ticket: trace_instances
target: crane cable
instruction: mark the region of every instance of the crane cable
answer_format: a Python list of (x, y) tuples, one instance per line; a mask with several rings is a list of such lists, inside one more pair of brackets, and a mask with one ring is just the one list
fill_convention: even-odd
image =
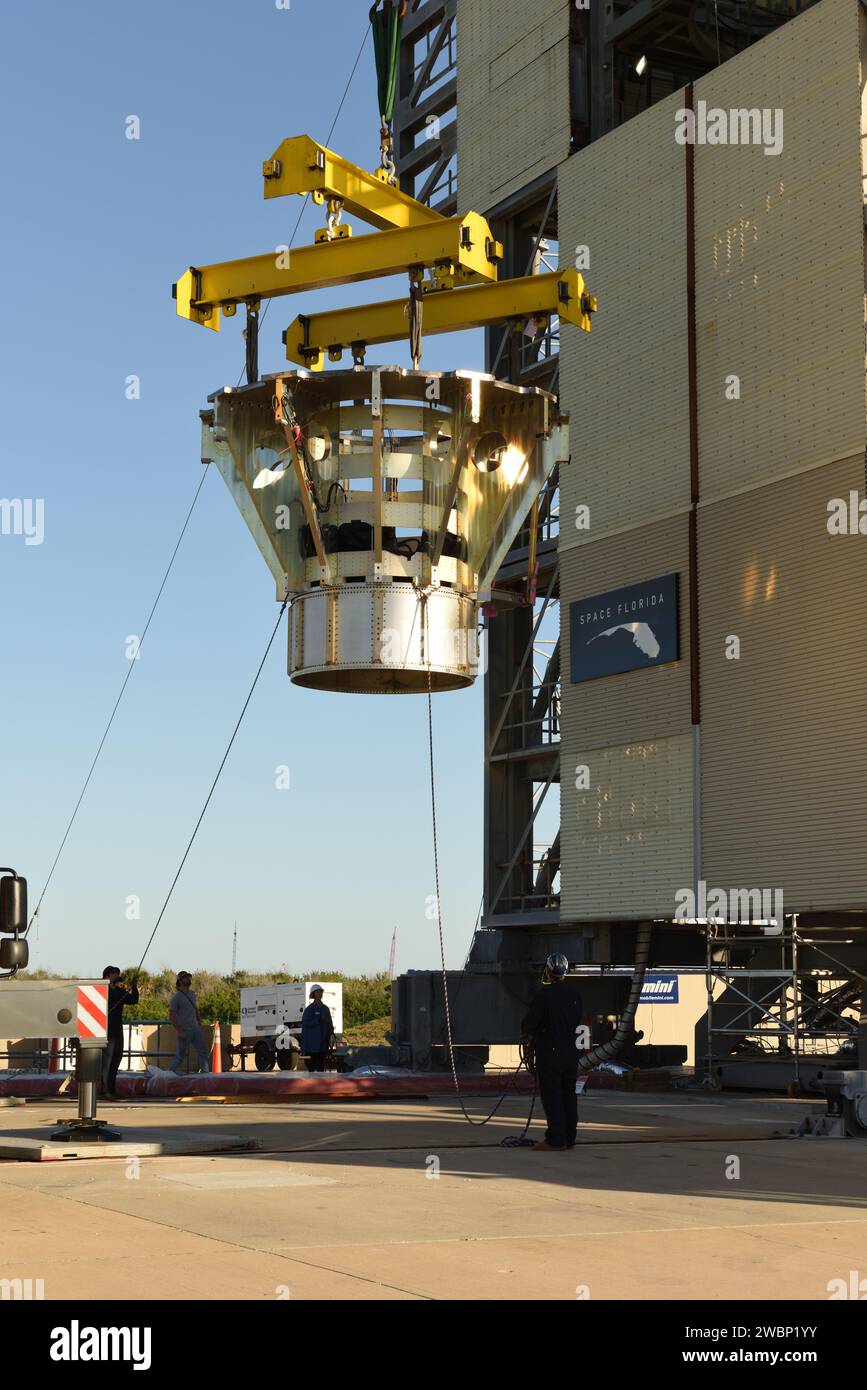
[[(329, 145), (347, 97), (367, 41), (369, 31), (366, 26), (360, 46), (325, 141), (325, 146)], [(258, 334), (273, 301), (269, 298), (260, 314), (255, 319), (256, 355), (255, 368), (258, 376)], [(310, 194), (306, 193), (290, 239), (288, 250), (293, 246), (304, 214), (310, 199)], [(253, 365), (248, 355), (246, 371), (250, 383), (250, 367)], [(240, 385), (244, 375), (243, 370), (237, 384)]]
[(264, 653), (218, 768), (187, 845), (134, 974), (134, 980), (138, 975), (166, 911), (222, 773), (259, 680), (289, 602), (288, 596), (283, 600), (277, 620), (269, 639)]
[(407, 7), (406, 0), (383, 0), (383, 9), (379, 12), (376, 0), (369, 13), (373, 37), (377, 78), (378, 107), (380, 115), (380, 165), (377, 172), (390, 186), (397, 186), (398, 181), (393, 153), (393, 142), (391, 127), (397, 93), (401, 30)]
[[(135, 667), (135, 659), (129, 661), (129, 669), (125, 677), (81, 789), (33, 913), (23, 935), (27, 936), (31, 927), (35, 921), (76, 818), (96, 766)], [(145, 639), (171, 571), (209, 470), (209, 462), (205, 467), (151, 608), (137, 648), (137, 655)]]
[[(523, 1048), (520, 1063), (508, 1078), (500, 1096), (489, 1114), (480, 1120), (470, 1116), (466, 1108), (459, 1084), (456, 1067), (444, 945), (441, 904), (435, 776), (435, 764), (432, 710), (432, 677), (429, 657), (427, 663), (427, 694), (429, 762), (432, 826), (432, 837), (437, 921), (443, 988), (443, 994), (449, 1061), (456, 1096), (466, 1122), (475, 1127), (483, 1127), (493, 1118), (512, 1088), (520, 1095), (515, 1084), (516, 1076), (528, 1062)], [(530, 1147), (534, 1142), (526, 1137), (532, 1121), (538, 1086), (536, 1073), (533, 1069), (533, 1088), (530, 1107), (525, 1125), (519, 1136), (509, 1136), (500, 1141), (502, 1147)], [(422, 600), (426, 617), (426, 595)], [(427, 638), (428, 623), (424, 622), (424, 630)]]
[[(38, 913), (76, 818), (134, 668), (132, 661), (98, 746), (36, 905), (23, 935), (26, 939), (33, 924), (38, 918)], [(139, 651), (152, 621), (210, 467), (209, 461), (205, 468), (152, 606), (138, 646)], [(257, 310), (252, 325), (249, 310), (245, 348), (245, 366), (238, 379), (239, 387), (246, 371), (249, 381), (251, 374), (258, 377), (258, 332), (272, 301), (268, 300), (260, 317)], [(365, 32), (326, 139), (326, 145), (330, 142), (367, 41), (368, 28)], [(290, 240), (290, 247), (294, 243), (310, 194), (305, 197)]]

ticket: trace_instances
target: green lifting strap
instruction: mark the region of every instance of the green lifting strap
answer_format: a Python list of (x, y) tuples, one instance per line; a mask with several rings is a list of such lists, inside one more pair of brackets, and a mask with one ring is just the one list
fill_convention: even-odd
[(379, 112), (387, 126), (391, 126), (397, 91), (399, 48), (402, 19), (406, 11), (406, 0), (383, 0), (383, 10), (379, 10), (376, 2), (370, 10), (370, 20), (372, 25), (378, 88)]

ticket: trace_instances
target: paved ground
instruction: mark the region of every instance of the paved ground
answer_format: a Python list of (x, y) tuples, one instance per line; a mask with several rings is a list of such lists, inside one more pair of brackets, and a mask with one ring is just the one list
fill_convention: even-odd
[[(827, 1298), (828, 1280), (867, 1274), (867, 1142), (783, 1138), (815, 1104), (720, 1095), (598, 1095), (581, 1100), (581, 1143), (571, 1154), (501, 1148), (502, 1136), (520, 1131), (527, 1101), (509, 1099), (491, 1125), (471, 1130), (452, 1100), (280, 1105), (144, 1103), (111, 1107), (112, 1118), (128, 1138), (137, 1127), (226, 1131), (263, 1141), (260, 1152), (42, 1163), (0, 1162), (0, 1208), (3, 1214), (0, 1278), (43, 1278), (46, 1298), (451, 1299), (572, 1299), (586, 1291), (593, 1299)], [(0, 1131), (48, 1130), (65, 1107), (56, 1101), (3, 1110)], [(492, 1101), (476, 1100), (470, 1109), (483, 1115)]]

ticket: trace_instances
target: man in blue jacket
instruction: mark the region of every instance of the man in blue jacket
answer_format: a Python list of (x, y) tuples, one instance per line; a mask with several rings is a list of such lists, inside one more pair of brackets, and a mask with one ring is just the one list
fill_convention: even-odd
[(323, 1001), (324, 992), (321, 985), (314, 985), (310, 992), (311, 1003), (304, 1010), (301, 1022), (301, 1051), (307, 1058), (307, 1070), (311, 1072), (324, 1071), (326, 1057), (334, 1031), (331, 1013)]

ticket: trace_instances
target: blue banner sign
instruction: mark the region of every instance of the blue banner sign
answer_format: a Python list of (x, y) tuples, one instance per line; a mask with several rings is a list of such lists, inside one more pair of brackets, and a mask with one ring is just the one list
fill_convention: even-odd
[(640, 1004), (675, 1004), (679, 1003), (678, 986), (678, 978), (676, 974), (647, 973), (644, 980), (640, 997)]
[(598, 595), (573, 601), (570, 608), (571, 682), (576, 683), (676, 661), (679, 657), (678, 577), (675, 573)]

